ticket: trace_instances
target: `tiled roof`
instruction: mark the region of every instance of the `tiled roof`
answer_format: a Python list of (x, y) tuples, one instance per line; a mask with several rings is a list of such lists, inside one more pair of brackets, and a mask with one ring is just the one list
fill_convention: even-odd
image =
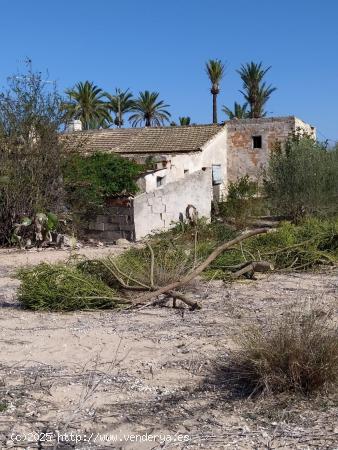
[(83, 141), (83, 148), (85, 152), (105, 151), (109, 152), (125, 154), (145, 153), (162, 153), (190, 152), (200, 150), (202, 146), (217, 134), (222, 129), (222, 125), (203, 125), (160, 127), (111, 129), (84, 131), (79, 131), (71, 133), (67, 133), (63, 135), (67, 140), (70, 147), (77, 146), (78, 140)]

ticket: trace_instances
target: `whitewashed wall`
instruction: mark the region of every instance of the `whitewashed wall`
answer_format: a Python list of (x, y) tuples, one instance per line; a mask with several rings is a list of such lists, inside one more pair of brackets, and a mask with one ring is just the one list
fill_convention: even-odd
[(153, 232), (168, 229), (181, 218), (185, 219), (186, 209), (188, 205), (192, 205), (197, 209), (199, 217), (203, 217), (210, 219), (211, 214), (212, 190), (212, 179), (211, 168), (194, 172), (174, 182), (168, 183), (162, 187), (150, 192), (143, 193), (135, 197), (133, 202), (134, 214), (135, 238), (138, 240)]

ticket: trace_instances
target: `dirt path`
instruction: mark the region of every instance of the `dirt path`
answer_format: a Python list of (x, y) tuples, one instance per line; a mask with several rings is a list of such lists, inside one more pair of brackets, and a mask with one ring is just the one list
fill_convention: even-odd
[[(217, 364), (226, 359), (236, 347), (236, 339), (243, 329), (249, 325), (283, 313), (296, 303), (306, 308), (312, 302), (337, 309), (338, 282), (336, 270), (326, 274), (275, 274), (257, 281), (246, 281), (227, 286), (220, 282), (195, 281), (190, 290), (202, 302), (203, 310), (191, 312), (185, 309), (155, 308), (119, 313), (114, 311), (70, 313), (66, 314), (29, 312), (16, 307), (15, 296), (16, 281), (11, 280), (12, 285), (0, 284), (0, 296), (4, 299), (0, 317), (1, 364), (0, 373), (2, 402), (5, 406), (0, 416), (0, 448), (13, 448), (13, 436), (29, 437), (32, 442), (15, 448), (138, 449), (276, 449), (333, 449), (338, 447), (337, 397), (315, 398), (311, 402), (282, 398), (256, 401), (240, 398), (216, 378)], [(14, 255), (9, 264), (0, 255), (0, 270), (8, 272), (25, 260)], [(47, 432), (39, 448), (30, 432)], [(54, 447), (57, 429), (59, 433), (59, 447)], [(77, 433), (79, 442), (75, 443), (75, 433), (71, 439), (70, 432)], [(64, 441), (64, 433), (68, 433), (68, 445)], [(34, 254), (34, 263), (40, 258)]]

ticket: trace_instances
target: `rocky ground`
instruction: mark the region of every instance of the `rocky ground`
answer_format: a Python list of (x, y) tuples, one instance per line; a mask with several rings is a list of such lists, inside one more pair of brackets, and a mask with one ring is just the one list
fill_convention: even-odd
[[(303, 274), (273, 274), (254, 281), (242, 281), (228, 286), (219, 281), (196, 280), (189, 289), (202, 305), (201, 311), (163, 307), (151, 307), (136, 311), (114, 312), (39, 313), (22, 310), (16, 299), (17, 281), (11, 277), (16, 267), (23, 264), (33, 264), (43, 260), (65, 259), (69, 255), (56, 250), (40, 252), (0, 252), (1, 353), (0, 380), (0, 447), (27, 449), (39, 448), (112, 449), (299, 449), (338, 449), (337, 395), (332, 394), (303, 399), (287, 396), (253, 399), (244, 398), (232, 389), (221, 368), (237, 347), (237, 339), (245, 327), (282, 315), (293, 306), (305, 308), (314, 303), (324, 308), (333, 308), (337, 312), (338, 282), (337, 269), (327, 273)], [(120, 252), (122, 248), (110, 247), (80, 251), (95, 256), (109, 251)]]

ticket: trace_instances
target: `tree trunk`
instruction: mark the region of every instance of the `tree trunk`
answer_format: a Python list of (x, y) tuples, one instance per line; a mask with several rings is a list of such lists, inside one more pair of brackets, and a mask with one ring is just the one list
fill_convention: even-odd
[(217, 94), (212, 94), (213, 96), (213, 123), (216, 124), (217, 124)]

